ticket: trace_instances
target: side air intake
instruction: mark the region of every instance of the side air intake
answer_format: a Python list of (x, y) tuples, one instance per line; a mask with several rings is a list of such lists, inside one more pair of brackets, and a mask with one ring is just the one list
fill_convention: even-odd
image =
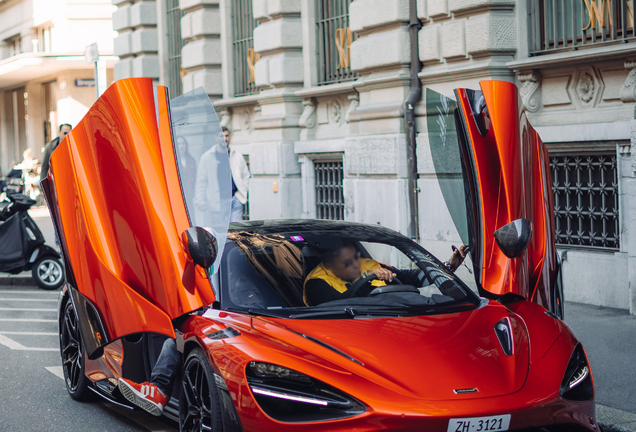
[(502, 347), (503, 351), (506, 356), (512, 356), (514, 350), (514, 346), (510, 320), (506, 317), (495, 324), (494, 328), (495, 332), (499, 340)]

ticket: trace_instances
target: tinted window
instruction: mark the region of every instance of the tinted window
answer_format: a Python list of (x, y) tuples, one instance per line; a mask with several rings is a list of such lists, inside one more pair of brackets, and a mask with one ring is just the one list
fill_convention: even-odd
[[(291, 234), (256, 235), (252, 236), (232, 233), (224, 254), (221, 273), (221, 307), (242, 310), (251, 309), (288, 316), (302, 309), (356, 307), (380, 307), (387, 305), (404, 308), (473, 302), (477, 299), (454, 274), (448, 271), (433, 257), (414, 243), (401, 237), (377, 239), (372, 236), (368, 238), (349, 238), (332, 234), (321, 236), (307, 232), (298, 232)], [(396, 271), (402, 280), (387, 282), (385, 287), (398, 287), (397, 292), (363, 295), (313, 304), (305, 294), (305, 284), (315, 276), (323, 282), (324, 271), (319, 278), (316, 272), (327, 260), (326, 256), (335, 253), (334, 263), (343, 256), (341, 247), (353, 247), (359, 277), (364, 266), (379, 266)], [(359, 279), (347, 282), (335, 277), (351, 289)], [(336, 243), (346, 245), (330, 249), (323, 246)]]

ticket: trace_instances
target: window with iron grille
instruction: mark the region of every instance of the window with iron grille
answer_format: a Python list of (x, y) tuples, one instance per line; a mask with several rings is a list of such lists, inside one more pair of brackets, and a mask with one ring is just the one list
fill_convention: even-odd
[(181, 36), (181, 18), (185, 15), (179, 7), (179, 0), (166, 0), (166, 14), (167, 34), (168, 68), (167, 86), (170, 98), (174, 98), (182, 94), (183, 90), (181, 74), (181, 55), (182, 49), (185, 44)]
[(634, 30), (634, 11), (636, 7), (636, 0), (529, 0), (530, 24), (531, 37), (530, 46), (530, 55), (562, 50), (573, 50), (605, 44), (625, 43), (636, 38), (636, 34)]
[(352, 0), (316, 0), (317, 10), (317, 39), (318, 85), (332, 84), (355, 79), (358, 75), (351, 70), (350, 63), (350, 48), (353, 38), (349, 25), (349, 7)]
[(253, 19), (252, 4), (252, 0), (232, 0), (233, 53), (234, 69), (234, 85), (235, 87), (234, 96), (241, 96), (258, 93), (258, 89), (255, 83), (255, 64), (259, 59), (260, 56), (254, 52), (253, 33), (259, 22)]
[(314, 161), (316, 201), (316, 215), (317, 219), (344, 220), (343, 165), (343, 161)]
[(617, 159), (615, 154), (605, 154), (602, 155), (552, 156), (550, 160), (554, 201), (556, 241), (559, 246), (570, 246), (611, 250), (619, 250), (619, 213), (618, 194)]

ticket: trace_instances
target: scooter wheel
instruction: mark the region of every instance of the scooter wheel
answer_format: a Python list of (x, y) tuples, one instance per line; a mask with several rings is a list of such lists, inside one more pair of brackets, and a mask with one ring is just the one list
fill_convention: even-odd
[(41, 289), (49, 290), (53, 290), (61, 287), (64, 282), (64, 273), (62, 263), (60, 260), (54, 257), (46, 256), (39, 259), (32, 268), (32, 277)]

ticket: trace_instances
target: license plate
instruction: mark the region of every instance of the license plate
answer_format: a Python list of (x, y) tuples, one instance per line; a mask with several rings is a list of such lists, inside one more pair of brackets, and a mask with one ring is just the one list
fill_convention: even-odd
[(450, 419), (447, 432), (474, 432), (497, 431), (507, 431), (509, 427), (511, 415), (509, 413), (504, 415), (486, 417), (465, 418), (457, 419)]

